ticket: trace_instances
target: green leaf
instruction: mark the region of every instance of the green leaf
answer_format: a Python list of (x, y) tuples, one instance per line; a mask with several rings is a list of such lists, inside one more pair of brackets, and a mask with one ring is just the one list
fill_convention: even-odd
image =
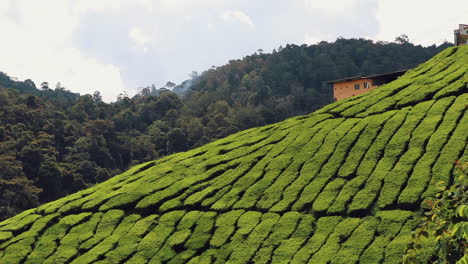
[(460, 205), (457, 209), (456, 211), (457, 215), (461, 217), (468, 218), (468, 205)]

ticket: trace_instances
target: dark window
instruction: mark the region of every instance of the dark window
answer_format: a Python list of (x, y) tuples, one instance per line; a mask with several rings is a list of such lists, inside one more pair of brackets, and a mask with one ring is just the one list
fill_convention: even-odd
[(365, 82), (364, 84), (364, 88), (370, 88), (369, 82)]
[(354, 90), (359, 90), (360, 88), (360, 84), (355, 84), (354, 88), (356, 89)]

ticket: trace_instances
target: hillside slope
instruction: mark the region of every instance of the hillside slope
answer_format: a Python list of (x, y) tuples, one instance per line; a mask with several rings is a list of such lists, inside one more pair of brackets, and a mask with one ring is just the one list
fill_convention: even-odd
[(100, 93), (81, 95), (69, 91), (61, 84), (40, 83), (40, 88), (31, 80), (20, 81), (0, 71), (0, 222), (27, 210), (58, 199), (95, 185), (126, 171), (132, 166), (198, 147), (246, 129), (275, 123), (291, 117), (310, 113), (332, 102), (331, 89), (324, 82), (333, 79), (413, 68), (449, 47), (449, 43), (424, 47), (405, 42), (399, 43), (374, 42), (370, 40), (341, 38), (331, 43), (323, 42), (312, 45), (289, 45), (271, 53), (252, 54), (241, 59), (231, 60), (225, 66), (213, 67), (199, 75), (195, 73), (178, 87), (174, 87), (173, 91), (186, 90), (182, 97), (166, 90), (175, 84), (168, 82), (164, 91), (153, 85), (143, 88), (140, 93), (131, 98), (123, 93), (112, 103), (105, 103)]
[(177, 154), (138, 166), (99, 185), (23, 213), (0, 224), (0, 263), (225, 263), (400, 263), (405, 248), (417, 223), (419, 206), (422, 198), (435, 193), (430, 180), (449, 180), (454, 161), (467, 153), (468, 119), (467, 113), (468, 46), (450, 48), (391, 83), (364, 95), (335, 103), (309, 115), (293, 118), (276, 124), (244, 131), (194, 150)]

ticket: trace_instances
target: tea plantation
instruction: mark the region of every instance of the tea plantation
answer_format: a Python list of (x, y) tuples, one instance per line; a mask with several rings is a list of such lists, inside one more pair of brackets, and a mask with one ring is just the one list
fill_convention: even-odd
[[(434, 181), (450, 181), (455, 160), (467, 155), (468, 117), (467, 110), (468, 46), (449, 48), (395, 81), (366, 94), (335, 103), (309, 115), (293, 118), (276, 124), (244, 131), (194, 150), (177, 154), (138, 166), (99, 185), (23, 213), (0, 224), (0, 264), (69, 263), (110, 263), (331, 263), (401, 263), (403, 254), (421, 215), (420, 206), (422, 199), (435, 193)], [(429, 240), (424, 249), (429, 253), (435, 248)], [(427, 262), (422, 253), (420, 262)]]

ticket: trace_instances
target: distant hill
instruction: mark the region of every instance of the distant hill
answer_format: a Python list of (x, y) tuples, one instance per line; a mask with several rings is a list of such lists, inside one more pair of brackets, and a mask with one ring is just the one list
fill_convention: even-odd
[[(23, 213), (0, 223), (0, 263), (282, 263), (401, 263), (402, 256), (420, 216), (420, 201), (434, 194), (435, 188), (431, 181), (450, 181), (455, 160), (467, 155), (468, 119), (467, 110), (468, 46), (448, 48), (427, 62), (409, 71), (397, 80), (365, 94), (334, 103), (308, 115), (291, 118), (275, 124), (246, 130), (198, 148), (139, 165), (103, 183)], [(427, 262), (434, 247), (429, 240), (423, 249), (429, 253), (421, 256), (421, 263)]]
[(260, 49), (259, 53), (236, 60), (231, 60), (228, 64), (208, 70), (193, 80), (191, 90), (198, 96), (206, 94), (207, 99), (216, 96), (218, 100), (224, 100), (232, 106), (239, 105), (244, 106), (251, 105), (255, 107), (251, 110), (258, 115), (261, 122), (268, 123), (280, 121), (285, 118), (301, 114), (307, 114), (333, 101), (332, 89), (326, 82), (332, 80), (353, 76), (364, 76), (412, 68), (429, 59), (452, 44), (446, 43), (441, 45), (425, 47), (414, 45), (408, 42), (400, 43), (374, 42), (366, 39), (346, 39), (340, 38), (333, 42), (322, 42), (312, 45), (297, 45), (289, 44), (270, 53), (263, 53)]
[(6, 73), (0, 72), (0, 87), (8, 88), (12, 88), (21, 93), (35, 94), (39, 91), (36, 88), (35, 84), (32, 80), (28, 79), (24, 81), (20, 81), (16, 80), (13, 78), (9, 77)]

